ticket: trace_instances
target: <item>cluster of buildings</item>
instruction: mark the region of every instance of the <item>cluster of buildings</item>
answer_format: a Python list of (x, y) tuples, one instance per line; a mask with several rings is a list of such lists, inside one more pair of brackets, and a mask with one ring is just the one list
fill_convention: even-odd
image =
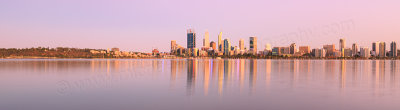
[(246, 54), (257, 55), (257, 37), (250, 37), (249, 40), (249, 49), (245, 48), (244, 43), (244, 39), (240, 39), (239, 42), (239, 46), (233, 46), (229, 38), (222, 39), (222, 32), (219, 33), (217, 42), (212, 41), (210, 42), (209, 38), (209, 34), (210, 33), (206, 32), (203, 40), (203, 45), (200, 49), (196, 47), (196, 34), (192, 29), (188, 29), (190, 30), (187, 30), (187, 49), (182, 46), (176, 43), (175, 39), (171, 41), (171, 49), (170, 54), (173, 55), (189, 57), (196, 57), (201, 56), (199, 57), (216, 56), (227, 56), (242, 55)]
[(265, 49), (260, 51), (257, 50), (257, 37), (249, 37), (248, 44), (249, 42), (249, 49), (246, 48), (244, 39), (239, 39), (239, 46), (233, 46), (229, 38), (222, 39), (222, 32), (219, 33), (217, 42), (211, 41), (210, 43), (209, 37), (209, 33), (205, 32), (203, 41), (203, 46), (200, 48), (196, 48), (196, 33), (190, 28), (187, 32), (187, 46), (186, 48), (176, 43), (175, 39), (171, 41), (171, 48), (170, 55), (180, 56), (187, 57), (199, 57), (222, 56), (228, 56), (249, 55), (253, 55), (258, 57), (267, 56), (274, 56), (297, 57), (305, 57), (328, 58), (367, 58), (373, 57), (378, 58), (397, 57), (399, 53), (399, 50), (397, 50), (397, 43), (393, 41), (390, 44), (390, 50), (386, 49), (386, 42), (373, 42), (371, 49), (367, 47), (359, 47), (357, 43), (353, 43), (350, 48), (346, 47), (346, 39), (339, 39), (339, 47), (337, 50), (334, 44), (323, 45), (322, 48), (317, 48), (311, 49), (310, 46), (298, 46), (294, 43), (293, 43), (286, 47), (273, 47), (269, 44), (265, 44)]

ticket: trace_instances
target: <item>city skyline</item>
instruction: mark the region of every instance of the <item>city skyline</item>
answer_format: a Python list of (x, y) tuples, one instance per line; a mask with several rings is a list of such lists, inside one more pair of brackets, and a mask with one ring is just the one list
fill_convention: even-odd
[[(311, 48), (315, 48), (340, 38), (345, 38), (350, 46), (350, 42), (357, 42), (361, 46), (369, 46), (370, 42), (383, 41), (388, 43), (392, 41), (400, 42), (400, 32), (396, 31), (400, 26), (400, 16), (396, 16), (393, 10), (398, 10), (397, 5), (400, 1), (389, 1), (385, 2), (371, 1), (347, 1), (343, 0), (335, 1), (323, 1), (313, 0), (285, 2), (281, 1), (224, 1), (179, 1), (175, 0), (169, 1), (118, 1), (104, 0), (100, 2), (79, 1), (75, 0), (63, 1), (42, 0), (37, 1), (20, 0), (22, 1), (0, 1), (0, 8), (0, 33), (0, 37), (4, 39), (0, 41), (0, 47), (7, 48), (56, 47), (101, 48), (107, 48), (118, 47), (122, 50), (127, 51), (150, 52), (154, 47), (166, 53), (169, 49), (168, 42), (172, 39), (176, 39), (178, 44), (185, 44), (185, 29), (192, 28), (196, 30), (198, 38), (203, 38), (205, 30), (209, 30), (209, 41), (217, 41), (218, 34), (222, 31), (224, 37), (229, 37), (233, 45), (238, 45), (238, 39), (253, 36), (258, 36), (258, 48), (263, 48), (268, 42), (275, 46), (282, 46), (289, 45), (294, 42), (299, 45), (308, 44)], [(201, 47), (202, 43), (197, 43), (195, 47)], [(204, 39), (195, 39), (199, 42)]]

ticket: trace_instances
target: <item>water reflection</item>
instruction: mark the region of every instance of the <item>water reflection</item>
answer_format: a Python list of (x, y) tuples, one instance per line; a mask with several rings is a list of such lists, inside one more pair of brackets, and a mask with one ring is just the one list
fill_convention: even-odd
[[(103, 84), (107, 86), (118, 81), (110, 91), (125, 91), (121, 93), (138, 93), (129, 95), (145, 99), (149, 97), (165, 97), (172, 102), (182, 97), (194, 97), (189, 101), (198, 100), (206, 102), (214, 102), (215, 97), (219, 98), (232, 105), (238, 104), (231, 98), (240, 98), (253, 101), (278, 104), (279, 99), (288, 98), (298, 98), (286, 103), (293, 104), (297, 102), (312, 103), (318, 103), (330, 97), (333, 103), (340, 103), (347, 100), (333, 99), (339, 97), (350, 101), (368, 103), (369, 99), (397, 101), (396, 99), (400, 99), (399, 70), (399, 61), (393, 60), (276, 60), (264, 59), (260, 60), (252, 59), (181, 59), (129, 59), (125, 60), (119, 59), (115, 59), (63, 60), (0, 60), (0, 84), (3, 90), (11, 90), (17, 87), (28, 87), (32, 86), (20, 86), (16, 83), (24, 83), (39, 82), (35, 84), (46, 86), (33, 86), (41, 90), (53, 90), (48, 88), (52, 81), (55, 87), (58, 80), (65, 80), (70, 82), (67, 89), (81, 89), (74, 92), (81, 96), (80, 92), (88, 91), (94, 94), (103, 90), (105, 86), (100, 86)], [(16, 86), (9, 87), (9, 83), (15, 83)], [(257, 98), (252, 99), (248, 98), (253, 96)], [(45, 94), (48, 92), (44, 92), (40, 94)], [(22, 80), (17, 82), (14, 80)]]
[(195, 87), (195, 83), (197, 76), (197, 67), (198, 61), (193, 59), (189, 59), (188, 61), (187, 59), (188, 64), (187, 69), (188, 73), (187, 71), (187, 93), (188, 95), (192, 95), (194, 92)]

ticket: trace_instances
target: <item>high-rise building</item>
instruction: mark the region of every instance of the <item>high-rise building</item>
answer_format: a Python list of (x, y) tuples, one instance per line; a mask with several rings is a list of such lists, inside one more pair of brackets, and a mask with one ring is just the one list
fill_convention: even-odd
[(171, 48), (170, 52), (172, 53), (176, 52), (177, 46), (176, 42), (177, 41), (173, 40), (171, 42)]
[(213, 40), (210, 44), (211, 48), (216, 51), (217, 47), (215, 42)]
[(255, 56), (257, 53), (257, 37), (250, 37), (250, 44), (249, 42), (250, 46), (249, 46), (251, 53), (253, 53)]
[(272, 50), (272, 55), (281, 55), (281, 47), (274, 47)]
[(289, 48), (290, 48), (290, 50), (289, 54), (294, 54), (296, 51), (296, 44), (294, 43), (292, 43)]
[(342, 49), (343, 53), (342, 52), (342, 57), (352, 57), (353, 55), (352, 49), (350, 48), (346, 48)]
[(209, 37), (209, 33), (207, 30), (205, 33), (205, 36), (203, 40), (203, 47), (207, 47), (205, 48), (210, 47)]
[(244, 39), (240, 39), (239, 42), (239, 50), (242, 50), (240, 51), (244, 50)]
[(299, 46), (299, 52), (302, 54), (306, 54), (310, 53), (311, 49), (310, 51), (310, 46)]
[(340, 39), (339, 46), (339, 50), (342, 52), (345, 47), (346, 49), (346, 44), (345, 46), (346, 42), (345, 39)]
[(379, 45), (379, 57), (386, 57), (386, 43), (384, 42), (380, 42)]
[(390, 56), (393, 57), (397, 57), (397, 43), (394, 41), (392, 41), (390, 45)]
[(222, 42), (223, 44), (222, 37), (222, 32), (220, 32), (218, 36), (218, 49), (219, 51), (223, 51), (222, 47), (223, 48), (222, 44), (223, 46)]
[(281, 53), (284, 54), (290, 54), (290, 47), (281, 47)]
[(268, 51), (272, 51), (271, 44), (266, 44), (265, 46), (265, 50)]
[(368, 47), (361, 47), (360, 50), (360, 57), (367, 58), (371, 57), (370, 56), (370, 51)]
[(187, 48), (190, 49), (196, 48), (196, 35), (194, 31), (192, 29), (188, 29), (187, 32)]
[(320, 49), (314, 49), (314, 53), (315, 55), (313, 56), (320, 58), (324, 58), (326, 55), (326, 49), (322, 49), (324, 48)]
[(229, 39), (224, 39), (224, 43), (223, 41), (224, 45), (223, 44), (224, 48), (224, 55), (230, 55), (229, 52), (230, 54), (231, 47)]
[(379, 56), (379, 48), (380, 42), (373, 42), (372, 45), (372, 50), (373, 56)]
[(358, 54), (358, 45), (355, 43), (353, 43), (352, 46), (352, 50), (353, 56)]
[(330, 44), (332, 45), (323, 45), (323, 49), (327, 50), (326, 51), (326, 53), (327, 55), (325, 56), (335, 56), (333, 55), (336, 50), (335, 49), (335, 44)]

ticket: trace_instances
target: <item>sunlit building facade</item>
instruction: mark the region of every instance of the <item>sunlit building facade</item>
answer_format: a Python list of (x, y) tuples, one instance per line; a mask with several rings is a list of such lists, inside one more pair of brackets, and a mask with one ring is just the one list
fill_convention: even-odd
[(249, 41), (250, 47), (249, 45), (250, 51), (251, 53), (255, 55), (257, 54), (257, 37), (250, 37), (250, 43)]

